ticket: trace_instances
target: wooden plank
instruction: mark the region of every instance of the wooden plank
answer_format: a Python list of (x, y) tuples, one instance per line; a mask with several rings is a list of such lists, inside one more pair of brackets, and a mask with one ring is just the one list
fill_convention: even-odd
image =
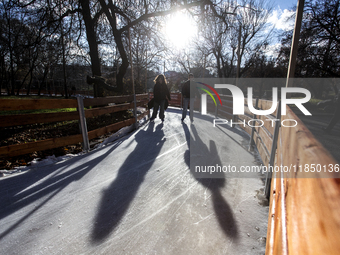
[(258, 135), (261, 139), (265, 147), (269, 154), (271, 152), (272, 144), (273, 140), (272, 139), (265, 130), (264, 128), (260, 127), (261, 128), (257, 128), (256, 131)]
[[(259, 121), (250, 121), (254, 119), (246, 115), (239, 115), (238, 118), (239, 121), (241, 121), (245, 120), (246, 125), (250, 128), (251, 131), (252, 127), (247, 125), (249, 124), (248, 123), (253, 126), (257, 126), (255, 128), (257, 136), (257, 139), (261, 139), (263, 145), (268, 154), (270, 153), (272, 145), (272, 138), (269, 133), (264, 127), (259, 127), (263, 124)], [(245, 128), (242, 128), (248, 132), (249, 129), (247, 127), (247, 131)]]
[(214, 115), (216, 110), (216, 107), (214, 103), (211, 98), (208, 98), (207, 103), (207, 112), (208, 112)]
[[(82, 141), (82, 136), (80, 133), (79, 135), (67, 136), (65, 137), (48, 139), (40, 141), (33, 142), (22, 144), (12, 145), (0, 147), (0, 157), (9, 157), (21, 155), (34, 152), (39, 151), (56, 148), (69, 145), (76, 144)], [(133, 124), (135, 121), (134, 117), (130, 119), (126, 120), (101, 128), (88, 132), (88, 135), (90, 140), (94, 138), (98, 137), (107, 133), (116, 131), (126, 126)]]
[(275, 125), (276, 122), (272, 120), (276, 119), (277, 118), (270, 115), (258, 115), (257, 118), (258, 119), (262, 120), (264, 124), (263, 126), (266, 130), (267, 131), (271, 134), (271, 138), (274, 135)]
[(180, 101), (182, 98), (182, 97), (181, 93), (172, 93), (170, 94), (171, 98), (171, 102), (173, 100), (177, 101), (176, 100)]
[[(247, 124), (247, 120), (248, 122), (249, 117), (244, 115), (238, 115), (237, 117), (237, 121), (234, 122), (242, 122), (241, 124), (237, 124), (238, 126), (244, 130), (250, 135), (251, 135), (251, 130), (252, 132), (251, 126), (250, 128)], [(244, 127), (243, 120), (245, 120), (246, 125)]]
[(222, 99), (221, 97), (222, 105), (223, 106), (227, 106), (232, 108), (233, 106), (233, 101), (232, 100)]
[(78, 144), (76, 143), (82, 142), (82, 135), (80, 134), (78, 135), (69, 136), (65, 137), (48, 139), (40, 141), (33, 142), (22, 144), (12, 145), (0, 147), (0, 157), (9, 157), (27, 154), (32, 152), (45, 150), (49, 149), (56, 148), (73, 144)]
[[(272, 101), (265, 100), (261, 99), (259, 99), (258, 106), (257, 108), (260, 110), (269, 110), (272, 106)], [(247, 99), (244, 100), (245, 104), (245, 113), (249, 115), (249, 116), (253, 116), (255, 114), (251, 112), (248, 106)], [(273, 115), (271, 116), (275, 117), (277, 113), (277, 107), (276, 107), (274, 112), (269, 115)], [(253, 107), (255, 107), (256, 103), (256, 101), (257, 100), (253, 99)]]
[(223, 106), (218, 106), (218, 111), (221, 112), (219, 111), (224, 112), (225, 112), (229, 115), (233, 116), (233, 111), (231, 107)]
[(285, 195), (282, 189), (282, 185), (281, 185), (283, 180), (280, 178), (276, 178), (276, 207), (274, 219), (275, 223), (274, 241), (275, 240), (273, 252), (274, 254), (287, 255), (287, 251), (284, 247), (286, 246), (286, 236), (283, 235), (283, 230), (285, 227), (284, 223), (284, 219), (285, 215), (282, 214), (283, 210), (284, 204), (282, 204), (282, 197)]
[(169, 102), (169, 106), (173, 106), (180, 107), (181, 105), (181, 100), (172, 100), (170, 101)]
[[(30, 124), (43, 123), (55, 122), (64, 121), (79, 120), (79, 113), (76, 111), (73, 112), (46, 113), (36, 114), (29, 114), (7, 115), (0, 115), (0, 127), (5, 127), (26, 125)], [(88, 117), (93, 117), (109, 113), (118, 112), (124, 110), (133, 109), (133, 103), (129, 103), (120, 105), (97, 108), (85, 110), (85, 115), (88, 119)], [(137, 106), (145, 106), (145, 102), (137, 102)]]
[[(283, 249), (286, 245), (287, 240), (287, 236), (283, 236), (282, 233), (284, 223), (281, 218), (286, 216), (282, 214), (283, 205), (285, 208), (286, 204), (282, 205), (282, 194), (286, 194), (281, 189), (283, 183), (283, 179), (277, 177), (276, 173), (274, 171), (271, 185), (270, 208), (268, 218), (267, 238), (266, 247), (266, 254), (271, 255), (287, 254)], [(280, 166), (282, 163), (281, 159), (282, 157), (282, 140), (281, 133), (280, 131), (278, 142), (278, 151), (276, 155), (276, 165)]]
[(111, 132), (117, 131), (122, 128), (126, 126), (128, 126), (134, 123), (135, 123), (135, 118), (130, 118), (130, 119), (119, 122), (105, 127), (90, 131), (88, 133), (89, 140), (90, 140), (108, 133)]
[(32, 124), (39, 123), (45, 123), (63, 121), (77, 120), (79, 119), (79, 115), (77, 111), (73, 111), (75, 112), (66, 112), (52, 113), (30, 114), (7, 115), (1, 115), (0, 118), (0, 127), (4, 127), (17, 126)]
[(222, 100), (231, 101), (232, 103), (233, 97), (230, 95), (220, 95), (221, 100), (224, 101)]
[(252, 118), (254, 115), (250, 110), (248, 107), (249, 106), (244, 106), (244, 111), (245, 115), (246, 115)]
[[(263, 110), (267, 110), (271, 108), (273, 103), (272, 102), (272, 101), (261, 99), (260, 99), (258, 103), (258, 108)], [(272, 113), (271, 114), (271, 115), (276, 116), (277, 114), (277, 107), (276, 107), (274, 112)]]
[(254, 144), (256, 145), (257, 149), (258, 150), (264, 166), (268, 166), (270, 158), (270, 155), (264, 144), (262, 139), (261, 138), (256, 131), (254, 134)]
[(114, 96), (110, 97), (94, 98), (85, 98), (84, 101), (84, 105), (85, 107), (94, 106), (98, 106), (107, 105), (110, 103), (121, 103), (132, 102), (133, 100), (133, 95), (129, 95), (125, 96)]
[(146, 94), (137, 94), (136, 96), (136, 100), (148, 100), (148, 93), (144, 93)]
[[(113, 96), (97, 98), (85, 98), (84, 101), (84, 105), (85, 107), (94, 106), (98, 106), (111, 104), (116, 103), (114, 104), (129, 103), (133, 102), (134, 97), (132, 96), (134, 95), (125, 95), (123, 96)], [(143, 101), (147, 102), (148, 100), (148, 94), (140, 94), (136, 95), (136, 100), (139, 101)]]
[(143, 100), (141, 101), (137, 101), (136, 106), (139, 107), (146, 107), (147, 109), (147, 105), (148, 101), (147, 100)]
[[(272, 241), (273, 229), (269, 229), (267, 247), (267, 254), (283, 254), (283, 250), (282, 243), (287, 242), (289, 254), (339, 254), (340, 246), (338, 239), (340, 232), (340, 220), (338, 216), (340, 209), (340, 198), (339, 173), (324, 173), (323, 175), (310, 173), (307, 175), (303, 172), (299, 172), (285, 176), (289, 177), (293, 177), (282, 180), (281, 185), (284, 186), (285, 203), (281, 206), (285, 208), (285, 215), (280, 215), (276, 220), (278, 223), (286, 218), (286, 222), (287, 236), (282, 236)], [(321, 165), (338, 164), (310, 132), (291, 110), (288, 106), (287, 109), (287, 115), (282, 117), (284, 119), (295, 119), (298, 123), (297, 127), (285, 128), (280, 129), (277, 164), (287, 166), (291, 164), (303, 165), (319, 164)], [(312, 177), (310, 178), (296, 178), (298, 177)], [(283, 222), (281, 227), (285, 227)], [(328, 178), (319, 178), (321, 177), (330, 177)]]
[(233, 115), (230, 113), (219, 108), (218, 109), (218, 117), (219, 117), (229, 120), (233, 118)]
[[(289, 250), (294, 250), (294, 254), (337, 254), (340, 249), (340, 244), (337, 237), (340, 235), (340, 220), (338, 216), (340, 209), (340, 191), (338, 179), (333, 179), (340, 174), (325, 173), (325, 177), (334, 177), (332, 178), (318, 178), (317, 173), (314, 178), (302, 179), (289, 179), (289, 185), (287, 193), (287, 234)], [(284, 164), (294, 163), (298, 162), (300, 165), (311, 164), (329, 165), (330, 164), (338, 164), (330, 155), (296, 116), (288, 106), (287, 115), (282, 118), (298, 120), (298, 124), (296, 127), (283, 129), (286, 137), (295, 136), (296, 148), (290, 147), (290, 150), (295, 151), (295, 156), (291, 153)], [(308, 175), (299, 172), (296, 177), (305, 177)], [(314, 177), (310, 172), (309, 177)]]
[[(182, 96), (181, 98), (181, 93), (170, 93), (171, 99), (172, 100), (168, 102), (170, 107), (171, 106), (181, 107), (182, 103), (181, 105)], [(153, 97), (153, 93), (150, 93), (149, 95), (150, 97), (150, 101)]]
[(271, 183), (270, 201), (269, 206), (268, 222), (267, 229), (266, 249), (266, 255), (273, 255), (274, 244), (275, 242), (274, 236), (275, 230), (275, 222), (276, 224), (275, 217), (277, 208), (276, 197), (276, 184), (277, 178), (272, 178)]
[[(247, 106), (248, 106), (248, 98), (244, 98), (243, 102), (244, 100), (244, 105)], [(252, 101), (254, 107), (256, 103), (256, 99), (253, 98)]]
[(133, 102), (131, 103), (121, 104), (119, 105), (109, 106), (97, 108), (90, 109), (86, 109), (85, 112), (85, 117), (87, 118), (99, 116), (105, 114), (122, 111), (125, 110), (131, 109), (134, 107), (134, 103)]
[(25, 110), (29, 110), (50, 109), (71, 108), (76, 108), (77, 106), (77, 100), (75, 99), (0, 99), (0, 111), (4, 111)]

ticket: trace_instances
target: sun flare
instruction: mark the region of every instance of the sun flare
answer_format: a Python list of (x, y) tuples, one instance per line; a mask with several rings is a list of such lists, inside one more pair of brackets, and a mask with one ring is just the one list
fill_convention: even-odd
[(197, 32), (197, 27), (195, 23), (192, 18), (191, 18), (187, 15), (183, 13), (176, 13), (176, 14), (170, 17), (167, 21), (165, 27), (164, 32), (168, 41), (174, 46), (178, 49), (181, 49), (187, 46), (193, 39)]

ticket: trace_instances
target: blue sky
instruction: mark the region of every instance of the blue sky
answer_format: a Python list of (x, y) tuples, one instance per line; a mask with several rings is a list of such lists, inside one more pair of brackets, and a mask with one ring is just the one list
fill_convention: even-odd
[[(296, 7), (298, 0), (271, 0), (273, 6), (273, 10), (268, 22), (274, 25), (275, 25), (276, 30), (279, 34), (283, 31), (291, 30), (294, 26), (294, 19), (291, 19), (287, 20), (288, 16), (289, 17), (296, 12)], [(275, 37), (274, 37), (267, 48), (267, 55), (276, 56), (275, 50), (277, 50), (281, 46), (279, 38)]]
[(273, 6), (273, 10), (270, 18), (269, 19), (269, 23), (274, 24), (275, 24), (277, 30), (287, 30), (292, 29), (292, 28), (294, 24), (294, 20), (287, 21), (288, 16), (289, 17), (296, 12), (296, 7), (298, 0), (271, 0), (271, 2)]
[(278, 8), (279, 6), (281, 10), (288, 9), (289, 9), (293, 6), (297, 4), (297, 0), (272, 0), (273, 6), (274, 4), (274, 9)]

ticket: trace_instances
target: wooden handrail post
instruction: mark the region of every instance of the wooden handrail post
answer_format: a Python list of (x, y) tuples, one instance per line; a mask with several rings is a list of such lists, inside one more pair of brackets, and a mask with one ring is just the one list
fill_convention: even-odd
[[(148, 102), (150, 102), (150, 93), (148, 92), (147, 91), (148, 95)], [(148, 119), (150, 119), (150, 109), (148, 109)]]
[[(249, 145), (249, 149), (248, 149), (249, 151), (252, 150), (254, 144), (254, 140), (255, 126), (252, 127), (250, 142)], [(258, 107), (259, 98), (256, 98), (255, 109), (259, 108)], [(257, 118), (255, 113), (253, 117), (255, 119)]]
[(83, 97), (79, 96), (77, 98), (78, 109), (80, 124), (83, 141), (82, 146), (83, 144), (83, 150), (86, 152), (88, 152), (90, 148), (89, 143), (87, 128), (85, 115), (84, 106)]
[(276, 121), (275, 126), (272, 144), (270, 157), (266, 179), (265, 186), (265, 194), (268, 199), (269, 199), (270, 195), (270, 190), (272, 175), (272, 171), (270, 171), (270, 168), (274, 166), (275, 154), (276, 154), (277, 144), (278, 139), (279, 129), (281, 125), (281, 101), (278, 102), (278, 107), (276, 119), (280, 121)]
[(136, 95), (135, 92), (133, 96), (134, 98), (134, 105), (133, 114), (135, 119), (134, 128), (137, 129), (138, 127), (137, 112), (137, 106), (136, 99)]

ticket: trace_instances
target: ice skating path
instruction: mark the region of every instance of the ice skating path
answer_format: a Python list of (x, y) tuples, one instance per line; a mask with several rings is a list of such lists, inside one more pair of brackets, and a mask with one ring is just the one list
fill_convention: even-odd
[[(260, 175), (256, 178), (225, 178), (218, 189), (213, 187), (216, 180), (201, 182), (192, 176), (188, 166), (187, 158), (190, 124), (180, 124), (180, 109), (171, 108), (167, 110), (164, 125), (158, 119), (153, 123), (147, 123), (136, 131), (102, 148), (60, 163), (34, 169), (24, 173), (0, 179), (0, 254), (177, 254), (234, 254), (264, 254), (267, 228), (268, 208), (259, 194), (264, 185)], [(231, 163), (248, 165), (257, 164), (254, 156), (240, 146), (247, 143), (247, 138), (239, 131), (226, 129), (221, 131), (224, 135), (227, 146), (232, 149), (229, 156)]]

